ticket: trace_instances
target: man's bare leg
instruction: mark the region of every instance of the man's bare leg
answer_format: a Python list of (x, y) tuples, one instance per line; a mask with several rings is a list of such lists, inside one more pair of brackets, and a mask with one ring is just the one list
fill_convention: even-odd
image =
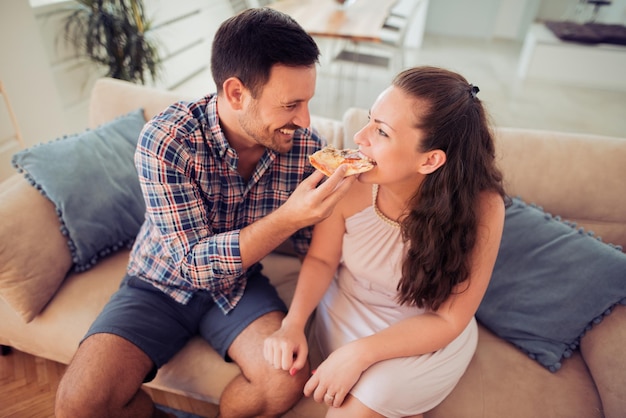
[(249, 325), (234, 341), (228, 351), (229, 355), (242, 370), (242, 374), (233, 379), (225, 389), (220, 400), (220, 418), (243, 417), (275, 417), (279, 416), (291, 408), (303, 395), (303, 388), (310, 374), (308, 364), (293, 377), (286, 371), (274, 369), (263, 357), (263, 345), (265, 338), (278, 329), (284, 316), (283, 312), (272, 312), (259, 318)]
[(144, 378), (154, 365), (146, 354), (127, 340), (112, 334), (94, 334), (86, 339), (80, 346), (62, 378), (56, 395), (55, 414), (57, 418), (91, 418), (108, 417), (123, 418), (127, 417), (140, 418), (152, 418), (169, 416), (162, 411), (156, 409), (150, 397), (141, 388)]

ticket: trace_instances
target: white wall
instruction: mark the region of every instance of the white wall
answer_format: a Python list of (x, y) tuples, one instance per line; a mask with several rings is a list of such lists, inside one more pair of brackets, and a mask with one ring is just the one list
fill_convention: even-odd
[[(593, 6), (580, 6), (580, 0), (434, 0), (430, 2), (426, 24), (426, 33), (455, 37), (466, 37), (487, 39), (498, 38), (523, 40), (531, 24), (536, 20), (547, 20), (572, 19), (580, 8), (583, 16), (589, 16)], [(612, 4), (601, 8), (597, 18), (597, 22), (626, 24), (626, 0), (613, 0)]]
[(500, 0), (434, 0), (430, 1), (426, 24), (426, 32), (432, 34), (461, 37), (482, 38), (491, 38), (499, 6)]
[(9, 95), (24, 137), (26, 141), (31, 143), (39, 138), (63, 133), (64, 122), (59, 104), (59, 94), (54, 85), (52, 76), (40, 38), (39, 33), (32, 10), (27, 1), (21, 0), (1, 0), (0, 5), (0, 77), (4, 81), (5, 87)]
[(528, 29), (534, 20), (542, 0), (501, 0), (494, 24), (492, 34), (494, 38), (523, 40)]
[[(87, 127), (88, 99), (93, 82), (106, 72), (83, 58), (77, 58), (75, 53), (63, 40), (64, 19), (73, 0), (0, 0), (0, 76), (10, 97), (26, 146), (48, 141), (61, 136), (80, 132)], [(157, 43), (163, 63), (159, 79), (153, 85), (170, 90), (209, 67), (210, 59), (210, 42), (220, 23), (233, 13), (228, 0), (144, 0), (146, 13), (153, 23), (153, 30), (149, 33)], [(0, 144), (0, 180), (14, 171), (9, 164), (11, 154), (19, 149), (16, 144), (8, 146)], [(11, 131), (8, 117), (0, 113), (0, 134)], [(7, 112), (0, 106), (0, 112)]]
[(430, 2), (426, 25), (426, 33), (455, 37), (464, 37), (488, 39), (496, 38), (515, 39), (519, 40), (523, 39), (528, 28), (535, 18), (541, 0), (436, 0)]
[[(2, 79), (16, 115), (17, 121), (26, 144), (30, 145), (51, 139), (66, 132), (66, 123), (62, 109), (60, 98), (53, 79), (40, 38), (39, 31), (29, 3), (24, 0), (0, 0), (0, 79)], [(16, 145), (3, 148), (0, 154), (0, 179), (14, 172), (9, 163), (10, 155), (19, 149)], [(2, 126), (1, 131), (9, 131), (10, 127)], [(8, 119), (2, 118), (3, 123), (8, 123)]]

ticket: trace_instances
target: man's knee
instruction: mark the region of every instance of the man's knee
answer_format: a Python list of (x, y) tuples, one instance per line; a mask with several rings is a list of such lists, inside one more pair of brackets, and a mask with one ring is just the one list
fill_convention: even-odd
[(59, 386), (56, 395), (54, 410), (56, 418), (61, 418), (80, 417), (81, 409), (75, 401), (76, 398), (71, 398), (71, 393), (63, 389)]
[(119, 337), (108, 334), (95, 334), (84, 340), (62, 378), (58, 387), (55, 402), (55, 413), (57, 418), (71, 417), (73, 418), (107, 416), (113, 411), (124, 408), (136, 394), (149, 370), (153, 365), (151, 361), (144, 353), (131, 343)]
[(283, 412), (290, 408), (302, 398), (304, 386), (310, 375), (309, 366), (308, 361), (304, 368), (300, 370), (293, 376), (286, 371), (273, 369), (274, 370), (264, 384), (267, 398), (271, 400), (273, 404)]
[(105, 405), (97, 406), (98, 399), (95, 394), (91, 394), (86, 391), (79, 385), (72, 384), (66, 372), (58, 387), (55, 400), (55, 418), (71, 418), (94, 417), (98, 416), (97, 410), (103, 413)]
[(85, 363), (82, 359), (90, 356), (90, 353), (82, 353), (84, 347), (79, 347), (79, 351), (74, 358), (66, 370), (60, 381), (57, 391), (55, 401), (55, 418), (74, 418), (103, 416), (106, 407), (107, 399), (100, 399), (107, 391), (95, 391), (93, 388), (89, 362)]

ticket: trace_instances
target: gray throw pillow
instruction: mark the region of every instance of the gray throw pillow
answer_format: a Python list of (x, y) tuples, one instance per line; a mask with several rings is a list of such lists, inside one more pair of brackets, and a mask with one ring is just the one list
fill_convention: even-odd
[(562, 359), (570, 356), (578, 347), (582, 336), (618, 303), (626, 304), (626, 255), (617, 247), (605, 243), (591, 234), (546, 213), (542, 209), (515, 198), (506, 211), (504, 229), (499, 252), (490, 283), (476, 315), (477, 319), (496, 334), (514, 344), (553, 372), (560, 368)]
[(67, 238), (67, 243), (71, 252), (74, 271), (80, 272), (90, 268), (102, 257), (121, 248), (131, 246), (144, 219), (145, 207), (134, 163), (134, 153), (139, 135), (145, 123), (142, 109), (137, 109), (97, 128), (34, 146), (13, 155), (12, 163), (16, 169), (24, 174), (28, 181), (54, 204), (61, 223), (61, 231)]

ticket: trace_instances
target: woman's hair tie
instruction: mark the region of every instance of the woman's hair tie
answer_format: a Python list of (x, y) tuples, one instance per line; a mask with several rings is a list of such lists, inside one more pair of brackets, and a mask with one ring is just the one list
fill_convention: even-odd
[(472, 97), (472, 98), (476, 98), (477, 95), (480, 90), (479, 87), (472, 84), (470, 84), (470, 93)]

